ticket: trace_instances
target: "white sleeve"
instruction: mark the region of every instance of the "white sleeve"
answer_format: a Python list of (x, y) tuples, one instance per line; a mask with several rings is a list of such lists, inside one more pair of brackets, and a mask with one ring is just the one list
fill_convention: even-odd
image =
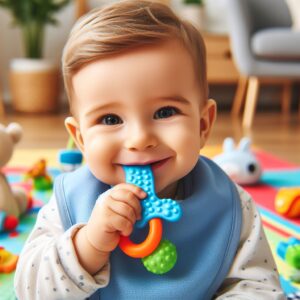
[(242, 211), (242, 228), (240, 242), (235, 259), (227, 276), (217, 294), (215, 299), (219, 300), (224, 299), (247, 300), (281, 300), (286, 299), (279, 283), (279, 278), (276, 266), (270, 249), (263, 230), (260, 216), (250, 195), (245, 191), (241, 187), (237, 186), (241, 201)]
[(97, 289), (105, 287), (109, 281), (109, 264), (107, 264), (96, 274), (92, 276), (79, 264), (73, 244), (72, 238), (77, 231), (84, 224), (76, 224), (64, 233), (57, 206), (55, 197), (53, 195), (48, 204), (43, 207), (38, 214), (36, 223), (20, 255), (16, 270), (14, 282), (16, 295), (18, 299), (27, 300), (44, 299), (42, 300), (67, 299), (83, 299), (93, 294)]

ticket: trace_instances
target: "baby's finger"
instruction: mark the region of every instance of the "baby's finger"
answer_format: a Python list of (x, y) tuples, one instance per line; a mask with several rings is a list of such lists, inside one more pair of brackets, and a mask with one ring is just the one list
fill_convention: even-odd
[(126, 218), (116, 214), (115, 214), (110, 217), (110, 221), (111, 225), (116, 231), (120, 232), (120, 234), (124, 236), (128, 236), (132, 233), (133, 229), (133, 224)]
[(110, 201), (109, 206), (110, 210), (114, 212), (114, 213), (126, 218), (129, 221), (133, 224), (134, 224), (139, 216), (136, 212), (134, 208), (127, 203), (122, 201), (116, 201), (112, 198), (111, 197), (112, 201)]
[[(141, 207), (139, 198), (133, 193), (131, 191), (122, 189), (118, 189), (111, 192), (110, 196), (113, 200), (128, 204), (133, 209), (135, 213), (136, 219), (139, 219), (141, 215)], [(110, 202), (108, 204), (110, 207)]]
[(124, 190), (122, 189), (128, 190), (135, 194), (138, 198), (143, 199), (147, 196), (147, 193), (141, 188), (135, 185), (127, 183), (122, 183), (113, 187), (113, 190)]

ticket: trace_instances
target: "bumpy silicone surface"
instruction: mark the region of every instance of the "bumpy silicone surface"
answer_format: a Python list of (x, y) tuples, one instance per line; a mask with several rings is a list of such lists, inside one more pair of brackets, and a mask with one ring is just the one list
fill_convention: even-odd
[(151, 168), (149, 165), (145, 165), (141, 166), (123, 166), (125, 172), (126, 178), (126, 182), (136, 185), (140, 187), (147, 193), (147, 197), (141, 201), (142, 211), (142, 219), (135, 223), (137, 227), (140, 228), (144, 227), (150, 219), (156, 218), (160, 218), (169, 221), (176, 221), (180, 218), (182, 213), (179, 204), (175, 201), (171, 199), (159, 199), (155, 193), (155, 189), (154, 180)]
[(142, 259), (142, 261), (147, 270), (155, 274), (163, 274), (171, 270), (174, 266), (177, 260), (177, 253), (176, 248), (174, 244), (167, 240), (163, 240), (153, 253), (146, 257)]

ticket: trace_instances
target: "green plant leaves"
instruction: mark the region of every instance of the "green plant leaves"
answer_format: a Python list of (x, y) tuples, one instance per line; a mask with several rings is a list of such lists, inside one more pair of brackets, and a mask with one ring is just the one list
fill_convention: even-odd
[(54, 17), (56, 13), (69, 3), (72, 0), (0, 0), (0, 6), (10, 11), (13, 18), (13, 24), (18, 26), (22, 29), (23, 39), (25, 46), (26, 57), (31, 58), (42, 58), (42, 53), (44, 37), (44, 29), (46, 24), (52, 24), (56, 25), (58, 23), (56, 18)]
[(13, 17), (16, 24), (22, 25), (29, 22), (34, 21), (44, 25), (49, 23), (54, 24), (57, 22), (53, 15), (65, 6), (71, 1), (69, 0), (0, 0), (0, 5), (10, 11)]
[(200, 6), (203, 6), (204, 4), (204, 0), (184, 0), (182, 1), (186, 4), (196, 4)]

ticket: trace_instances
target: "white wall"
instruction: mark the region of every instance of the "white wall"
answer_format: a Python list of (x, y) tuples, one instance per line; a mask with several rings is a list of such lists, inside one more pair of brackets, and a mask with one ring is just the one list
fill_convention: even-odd
[[(10, 60), (17, 57), (24, 57), (20, 30), (17, 28), (12, 26), (12, 20), (9, 12), (0, 7), (0, 82), (4, 96), (5, 101), (7, 102), (9, 98), (9, 94), (8, 73)], [(48, 26), (46, 31), (45, 40), (44, 56), (55, 61), (59, 66), (62, 49), (74, 21), (75, 13), (74, 0), (72, 3), (57, 14), (57, 18), (59, 21), (59, 26)], [(211, 31), (221, 32), (226, 31), (226, 21), (224, 15), (224, 10), (225, 0), (206, 0), (206, 28)], [(90, 0), (91, 7), (111, 2), (116, 2), (119, 0)], [(179, 10), (183, 0), (170, 0), (175, 10)]]

